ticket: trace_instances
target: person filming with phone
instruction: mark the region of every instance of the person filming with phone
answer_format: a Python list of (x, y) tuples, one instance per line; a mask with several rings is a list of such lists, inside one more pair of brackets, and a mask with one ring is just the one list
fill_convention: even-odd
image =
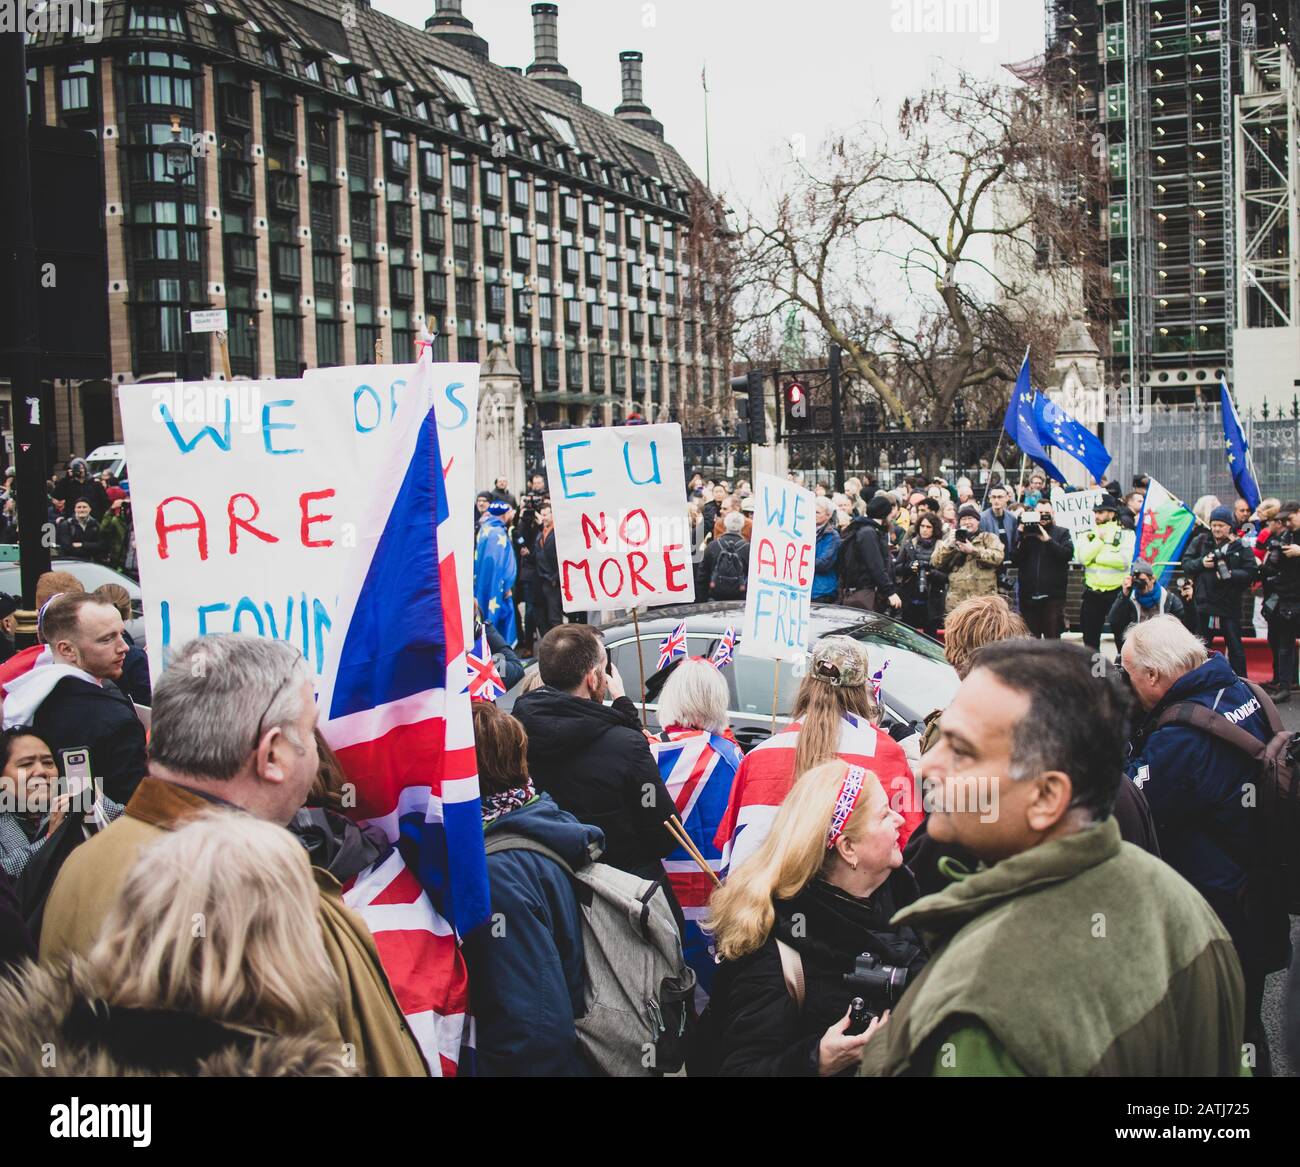
[(1064, 615), (1070, 563), (1074, 554), (1073, 542), (1068, 530), (1055, 524), (1053, 508), (1049, 501), (1041, 498), (1035, 508), (1024, 512), (1020, 518), (1021, 530), (1012, 558), (1019, 571), (1019, 588), (1020, 612), (1035, 639), (1060, 639), (1065, 626)]
[(969, 503), (962, 506), (958, 513), (958, 523), (951, 536), (943, 540), (933, 553), (931, 564), (948, 575), (948, 589), (945, 607), (945, 616), (964, 600), (977, 596), (998, 594), (998, 575), (1004, 556), (1004, 546), (998, 534), (980, 530), (981, 513), (977, 507)]

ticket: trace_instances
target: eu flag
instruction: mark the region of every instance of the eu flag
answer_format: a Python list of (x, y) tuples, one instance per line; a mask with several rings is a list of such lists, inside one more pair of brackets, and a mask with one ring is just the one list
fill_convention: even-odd
[(1225, 447), (1231, 476), (1239, 495), (1249, 503), (1253, 511), (1258, 508), (1260, 501), (1260, 492), (1248, 459), (1249, 447), (1240, 423), (1230, 394), (1225, 381), (1221, 381), (1220, 395)]
[(1082, 463), (1094, 480), (1100, 482), (1112, 458), (1102, 441), (1083, 425), (1069, 415), (1045, 395), (1037, 394), (1032, 405), (1038, 439), (1044, 444), (1063, 450)]
[(1026, 456), (1041, 466), (1050, 477), (1063, 483), (1065, 479), (1058, 469), (1048, 460), (1040, 440), (1034, 412), (1034, 391), (1031, 385), (1027, 352), (1004, 418), (1004, 430), (1015, 442)]

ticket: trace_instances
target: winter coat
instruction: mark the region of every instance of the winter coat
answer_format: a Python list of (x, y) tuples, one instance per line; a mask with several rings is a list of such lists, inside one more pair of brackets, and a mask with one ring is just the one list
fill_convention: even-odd
[[(173, 1010), (110, 1006), (94, 991), (83, 962), (75, 958), (69, 967), (26, 964), (15, 979), (0, 983), (0, 1014), (6, 1021), (0, 1028), (0, 1077), (114, 1078), (135, 1077), (342, 1077), (356, 1074), (347, 1066), (337, 1034), (328, 1029), (285, 1037), (270, 1030), (220, 1022)], [(55, 1057), (48, 1056), (53, 1042)]]
[[(924, 623), (942, 623), (948, 575), (933, 564), (933, 556), (939, 545), (938, 541), (928, 541), (912, 538), (905, 541), (901, 548), (895, 570), (899, 595), (904, 600), (905, 610), (909, 608), (924, 615)], [(926, 568), (926, 590), (923, 595), (919, 590), (921, 573), (919, 568)]]
[(1300, 612), (1300, 557), (1288, 557), (1283, 554), (1284, 547), (1300, 543), (1296, 533), (1288, 530), (1276, 538), (1270, 538), (1264, 545), (1265, 551), (1260, 569), (1266, 594), (1276, 594), (1278, 598), (1278, 607)]
[(74, 517), (68, 517), (59, 521), (56, 527), (56, 535), (60, 556), (89, 561), (98, 560), (101, 552), (100, 531), (98, 522), (92, 517), (88, 519), (84, 528)]
[(815, 547), (815, 572), (812, 593), (812, 601), (834, 602), (838, 597), (839, 587), (838, 566), (841, 538), (832, 517), (825, 527), (818, 529)]
[[(534, 852), (511, 850), (488, 855), (487, 865), (491, 896), (491, 925), (477, 929), (466, 938), (463, 949), (469, 971), (472, 1009), (475, 1018), (477, 1072), (482, 1076), (587, 1076), (595, 1072), (579, 1048), (574, 1021), (586, 1013), (582, 916), (570, 877), (552, 860)], [(574, 870), (587, 866), (604, 847), (602, 833), (561, 810), (548, 795), (542, 794), (524, 806), (501, 816), (484, 829), (487, 840), (499, 834), (520, 834), (557, 852)]]
[(1211, 533), (1204, 531), (1193, 538), (1184, 554), (1182, 572), (1195, 582), (1195, 606), (1200, 614), (1240, 620), (1242, 616), (1244, 593), (1257, 576), (1258, 565), (1251, 552), (1238, 538), (1230, 539), (1224, 546), (1230, 579), (1220, 580), (1216, 567), (1206, 568), (1202, 560), (1220, 546)]
[(881, 597), (886, 597), (895, 591), (895, 577), (893, 561), (889, 548), (889, 533), (885, 525), (868, 517), (857, 517), (852, 520), (841, 536), (840, 563), (840, 582), (845, 592), (874, 589)]
[[(743, 599), (746, 591), (749, 567), (750, 545), (739, 533), (729, 533), (708, 543), (700, 562), (696, 598), (701, 601), (714, 599), (725, 600)], [(741, 560), (740, 590), (738, 594), (730, 595), (715, 594), (712, 588), (713, 574), (725, 548), (730, 548)]]
[(1070, 564), (1074, 555), (1074, 545), (1068, 529), (1054, 523), (1047, 531), (1048, 539), (1045, 543), (1034, 530), (1023, 532), (1012, 558), (1019, 571), (1019, 597), (1022, 603), (1041, 599), (1064, 600), (1067, 592)]
[(635, 706), (624, 696), (609, 706), (543, 686), (520, 697), (512, 712), (528, 733), (528, 769), (538, 790), (549, 794), (560, 808), (600, 831), (605, 839), (604, 862), (647, 879), (664, 879), (662, 859), (676, 848), (675, 838), (663, 823), (676, 814), (675, 803), (660, 778), (658, 767), (640, 726)]
[(1094, 591), (1111, 591), (1121, 587), (1124, 577), (1128, 574), (1134, 559), (1136, 537), (1134, 531), (1124, 529), (1117, 521), (1095, 526), (1080, 534), (1074, 545), (1076, 558), (1085, 567), (1084, 578), (1085, 587)]
[(24, 959), (35, 959), (36, 947), (22, 916), (13, 880), (4, 870), (0, 869), (0, 981)]
[[(869, 952), (885, 964), (908, 969), (910, 983), (926, 964), (926, 954), (914, 930), (889, 923), (896, 913), (917, 899), (916, 884), (907, 868), (898, 868), (868, 900), (857, 899), (817, 878), (789, 900), (774, 900), (776, 919), (772, 932), (758, 949), (736, 960), (719, 963), (703, 1032), (714, 1048), (715, 1069), (719, 1076), (754, 1077), (817, 1076), (820, 1040), (830, 1026), (842, 1019), (854, 997), (861, 996), (872, 1011), (883, 1012), (891, 1002), (867, 999), (867, 994), (843, 982), (859, 954)], [(806, 995), (801, 1009), (786, 987), (777, 939), (793, 947), (801, 957)]]
[[(47, 901), (40, 943), (42, 964), (87, 953), (143, 847), (213, 805), (210, 801), (180, 786), (148, 777), (138, 787), (121, 818), (82, 845), (67, 859)], [(339, 880), (320, 868), (312, 867), (319, 894), (319, 916), (326, 952), (344, 987), (330, 1036), (353, 1046), (358, 1072), (369, 1076), (426, 1076), (425, 1064), (383, 970), (373, 938), (363, 921), (343, 904)]]
[(1135, 584), (1127, 595), (1122, 592), (1117, 597), (1109, 612), (1108, 621), (1114, 636), (1117, 651), (1122, 650), (1124, 640), (1130, 625), (1168, 614), (1186, 622), (1185, 606), (1180, 597), (1162, 585), (1157, 585), (1159, 589), (1158, 599), (1149, 607), (1142, 607), (1135, 596)]
[(1122, 841), (1114, 818), (1069, 835), (1044, 842), (917, 901), (894, 919), (919, 931), (934, 955), (882, 1029), (863, 1050), (863, 1076), (1001, 1073), (1037, 1076), (1239, 1076), (1244, 1018), (1244, 986), (1241, 969), (1226, 930), (1197, 892), (1167, 864)]
[(125, 552), (127, 535), (127, 525), (121, 517), (110, 512), (101, 521), (99, 530), (100, 546), (98, 558), (100, 562), (116, 569), (120, 569)]
[(998, 571), (1003, 561), (1003, 547), (1000, 539), (995, 533), (979, 531), (969, 539), (975, 549), (970, 554), (960, 550), (953, 535), (942, 540), (932, 555), (932, 564), (948, 574), (948, 589), (945, 604), (945, 616), (960, 603), (972, 597), (997, 594)]
[(1217, 911), (1242, 954), (1276, 969), (1286, 957), (1287, 920), (1271, 912), (1262, 917), (1249, 918), (1241, 902), (1250, 860), (1252, 811), (1245, 787), (1258, 781), (1258, 768), (1242, 751), (1189, 725), (1156, 726), (1162, 712), (1184, 701), (1231, 715), (1236, 726), (1265, 742), (1269, 737), (1267, 717), (1251, 690), (1236, 675), (1225, 658), (1216, 652), (1201, 666), (1182, 676), (1148, 715), (1130, 745), (1126, 771), (1142, 790), (1151, 806), (1165, 861), (1193, 885)]
[[(725, 516), (719, 515), (715, 520), (711, 530), (713, 539), (721, 538), (726, 533), (724, 520)], [(739, 533), (748, 543), (752, 536), (753, 519), (751, 514), (745, 514), (743, 527)]]
[(106, 796), (124, 805), (147, 770), (146, 733), (132, 702), (112, 681), (102, 683), (77, 669), (49, 663), (36, 668), (8, 684), (4, 707), (5, 724), (30, 724), (46, 740), (61, 763), (67, 750), (88, 749), (90, 773), (102, 779)]
[(979, 531), (996, 534), (1004, 549), (1004, 561), (1011, 560), (1021, 538), (1021, 533), (1018, 519), (1008, 510), (1004, 510), (1000, 519), (994, 515), (991, 507), (982, 512)]

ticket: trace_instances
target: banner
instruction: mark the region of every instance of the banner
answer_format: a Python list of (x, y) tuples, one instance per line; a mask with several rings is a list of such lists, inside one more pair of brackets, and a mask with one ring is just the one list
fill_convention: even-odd
[(810, 632), (810, 606), (816, 558), (815, 498), (812, 492), (774, 476), (759, 472), (754, 483), (755, 512), (750, 545), (748, 582), (743, 630), (736, 651), (742, 655), (793, 662), (804, 657)]
[(1093, 509), (1102, 498), (1106, 497), (1108, 492), (1102, 488), (1097, 488), (1068, 492), (1054, 485), (1051, 492), (1051, 501), (1056, 525), (1067, 528), (1073, 540), (1095, 526)]
[(562, 600), (564, 612), (606, 611), (693, 602), (695, 595), (690, 537), (687, 524), (684, 468), (680, 425), (659, 424), (588, 429), (548, 430), (542, 434), (554, 518)]
[[(281, 638), (296, 644), (318, 676), (324, 665), (326, 639), (334, 622), (343, 572), (356, 550), (358, 533), (378, 471), (391, 459), (394, 422), (400, 411), (437, 406), (440, 429), (445, 408), (456, 419), (463, 408), (468, 429), (457, 431), (453, 449), (472, 451), (478, 372), (477, 365), (434, 365), (432, 383), (420, 402), (402, 394), (403, 376), (378, 382), (359, 367), (322, 370), (309, 379), (121, 386), (118, 393), (131, 476), (132, 502), (151, 673), (156, 681), (171, 648), (197, 635), (232, 632)], [(457, 551), (472, 538), (473, 479), (467, 487), (447, 481), (451, 510), (469, 529), (457, 537)], [(415, 366), (391, 366), (394, 371), (410, 378)]]
[(1166, 586), (1170, 578), (1179, 567), (1184, 549), (1195, 529), (1196, 519), (1194, 513), (1152, 478), (1149, 483), (1137, 526), (1137, 539), (1134, 562), (1141, 560), (1151, 565), (1157, 581)]

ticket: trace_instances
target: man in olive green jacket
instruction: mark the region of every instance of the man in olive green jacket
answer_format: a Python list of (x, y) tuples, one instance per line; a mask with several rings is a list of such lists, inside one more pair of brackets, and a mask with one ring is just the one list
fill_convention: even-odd
[(940, 723), (940, 741), (923, 759), (932, 839), (963, 846), (982, 860), (982, 867), (941, 892), (920, 899), (894, 918), (921, 931), (935, 955), (863, 1051), (863, 1075), (976, 1076), (1236, 1076), (1249, 1071), (1250, 1050), (1243, 1050), (1244, 984), (1232, 941), (1209, 905), (1171, 867), (1121, 839), (1111, 810), (1123, 775), (1124, 701), (1109, 679), (1093, 676), (1092, 655), (1078, 646), (1020, 640), (985, 647)]

